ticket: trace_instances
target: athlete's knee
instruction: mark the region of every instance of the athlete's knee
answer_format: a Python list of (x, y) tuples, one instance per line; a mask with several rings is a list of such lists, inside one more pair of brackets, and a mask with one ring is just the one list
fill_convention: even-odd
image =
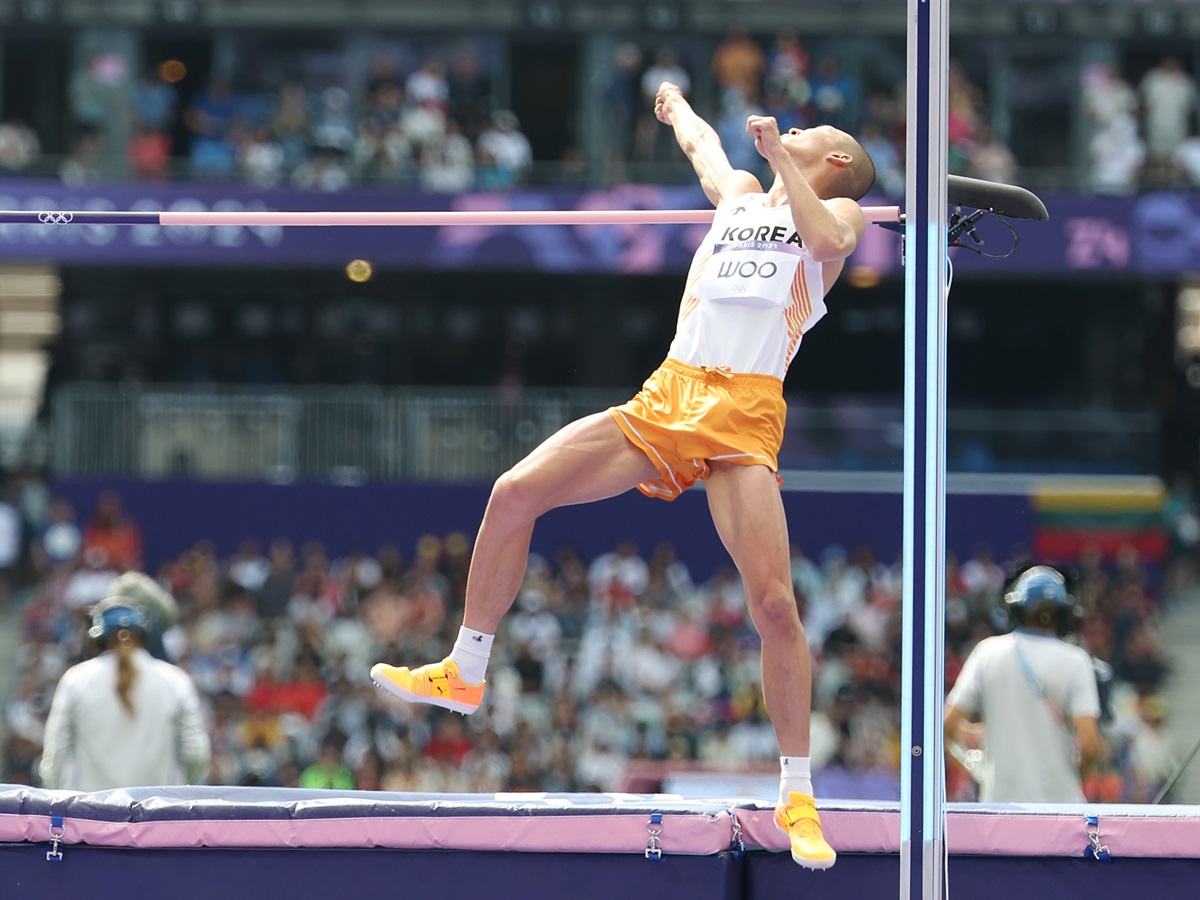
[(493, 485), (488, 506), (488, 517), (497, 517), (524, 522), (534, 520), (543, 510), (544, 492), (528, 474), (517, 469), (510, 469), (499, 477)]
[(783, 582), (774, 581), (758, 591), (747, 593), (747, 601), (751, 617), (762, 637), (768, 639), (777, 637), (790, 640), (803, 632), (795, 596), (791, 586)]

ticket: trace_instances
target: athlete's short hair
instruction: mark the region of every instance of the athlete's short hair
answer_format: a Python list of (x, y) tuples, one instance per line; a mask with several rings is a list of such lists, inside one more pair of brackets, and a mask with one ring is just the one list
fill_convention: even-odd
[(858, 141), (850, 135), (843, 135), (837, 149), (851, 156), (852, 160), (851, 164), (840, 171), (833, 181), (833, 187), (837, 195), (858, 201), (873, 187), (876, 179), (876, 169), (871, 157)]

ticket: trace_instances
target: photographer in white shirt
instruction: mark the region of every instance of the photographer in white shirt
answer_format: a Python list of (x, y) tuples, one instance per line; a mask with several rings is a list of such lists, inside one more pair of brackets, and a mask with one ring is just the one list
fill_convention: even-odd
[(1033, 566), (1019, 575), (1004, 600), (1016, 628), (1012, 633), (984, 639), (972, 650), (946, 700), (945, 731), (947, 744), (983, 751), (972, 773), (979, 782), (981, 802), (1083, 802), (1082, 775), (1100, 758), (1099, 703), (1096, 674), (1091, 657), (1085, 650), (1062, 639), (1075, 625), (1076, 613), (1061, 573), (1048, 566)]
[(195, 783), (204, 775), (212, 752), (195, 685), (186, 671), (152, 656), (144, 647), (147, 627), (146, 616), (131, 599), (115, 595), (95, 606), (89, 637), (97, 642), (101, 653), (66, 670), (57, 685), (46, 724), (40, 773), (45, 788), (93, 791), (125, 787)]

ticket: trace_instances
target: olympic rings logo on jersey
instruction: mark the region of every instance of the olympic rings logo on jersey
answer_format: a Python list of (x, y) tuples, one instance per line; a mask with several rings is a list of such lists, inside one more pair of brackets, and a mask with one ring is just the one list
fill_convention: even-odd
[(73, 214), (70, 212), (54, 212), (49, 211), (45, 212), (39, 212), (37, 218), (40, 223), (49, 224), (70, 224), (73, 220)]

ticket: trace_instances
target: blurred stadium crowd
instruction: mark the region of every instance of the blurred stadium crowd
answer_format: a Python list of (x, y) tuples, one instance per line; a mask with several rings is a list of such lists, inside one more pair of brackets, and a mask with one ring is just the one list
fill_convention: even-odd
[[(442, 192), (512, 190), (528, 180), (535, 164), (552, 163), (554, 183), (613, 183), (628, 178), (631, 164), (685, 165), (670, 134), (653, 118), (653, 95), (662, 80), (677, 82), (723, 138), (736, 166), (758, 171), (764, 165), (743, 133), (748, 113), (775, 115), (786, 127), (829, 123), (857, 134), (879, 169), (878, 191), (890, 197), (903, 194), (904, 110), (902, 74), (864, 73), (825, 49), (811, 49), (793, 29), (758, 35), (736, 26), (714, 44), (710, 58), (685, 58), (671, 46), (634, 40), (620, 44), (601, 71), (580, 74), (602, 95), (600, 139), (588, 141), (581, 132), (581, 109), (562, 109), (576, 136), (551, 159), (537, 153), (513, 112), (501, 103), (510, 93), (500, 64), (469, 51), (427, 48), (409, 62), (382, 52), (360, 74), (328, 71), (318, 81), (281, 75), (250, 87), (214, 76), (198, 89), (179, 90), (187, 69), (178, 59), (157, 63), (138, 78), (122, 55), (98, 52), (78, 67), (62, 100), (69, 113), (69, 144), (62, 154), (43, 154), (46, 139), (29, 123), (15, 117), (0, 123), (0, 173), (54, 175), (71, 184), (130, 179), (158, 180), (176, 176), (306, 190), (338, 191), (357, 183), (376, 183)], [(1200, 186), (1200, 129), (1196, 128), (1197, 86), (1183, 58), (1165, 54), (1149, 70), (1126, 73), (1118, 63), (1082, 63), (1070, 76), (1076, 84), (1054, 86), (1073, 93), (1082, 118), (1087, 162), (1076, 186), (1105, 194), (1125, 194), (1143, 188)], [(1009, 116), (990, 102), (986, 74), (972, 74), (956, 61), (949, 72), (949, 165), (952, 172), (1004, 182), (1016, 182), (1021, 162), (1004, 133)], [(903, 60), (897, 45), (893, 69)]]
[[(550, 558), (531, 557), (517, 603), (497, 635), (485, 707), (469, 719), (424, 706), (399, 704), (374, 689), (367, 677), (372, 662), (436, 659), (450, 646), (459, 626), (471, 543), (462, 533), (426, 536), (413, 548), (382, 547), (331, 558), (319, 543), (249, 542), (224, 559), (205, 541), (152, 570), (179, 603), (179, 618), (151, 648), (190, 671), (203, 696), (214, 752), (208, 783), (431, 792), (628, 790), (630, 766), (774, 773), (777, 747), (761, 698), (758, 642), (732, 567), (698, 584), (669, 543), (643, 548), (624, 543), (591, 560), (564, 546)], [(828, 547), (813, 555), (793, 549), (793, 579), (814, 655), (813, 762), (818, 790), (847, 796), (899, 797), (900, 573), (898, 562), (877, 559), (869, 548)], [(3, 572), (22, 589), (21, 640), (5, 713), (2, 781), (35, 784), (43, 725), (56, 682), (66, 667), (95, 651), (86, 644), (87, 610), (104, 596), (117, 573), (143, 567), (140, 526), (124, 513), (116, 493), (101, 494), (95, 510), (75, 511), (35, 478), (17, 479), (0, 513), (0, 532), (26, 535)], [(1085, 552), (1074, 591), (1084, 616), (1074, 638), (1113, 670), (1103, 684), (1106, 764), (1085, 783), (1093, 800), (1149, 802), (1176, 763), (1162, 729), (1167, 710), (1159, 692), (1170, 671), (1159, 640), (1164, 578), (1128, 548), (1109, 561)], [(970, 560), (947, 560), (947, 686), (976, 641), (1008, 629), (1000, 604), (1006, 568), (982, 545)], [(974, 785), (963, 770), (950, 766), (949, 796), (955, 800), (974, 798)], [(1195, 580), (1190, 566), (1176, 566), (1171, 592)]]

